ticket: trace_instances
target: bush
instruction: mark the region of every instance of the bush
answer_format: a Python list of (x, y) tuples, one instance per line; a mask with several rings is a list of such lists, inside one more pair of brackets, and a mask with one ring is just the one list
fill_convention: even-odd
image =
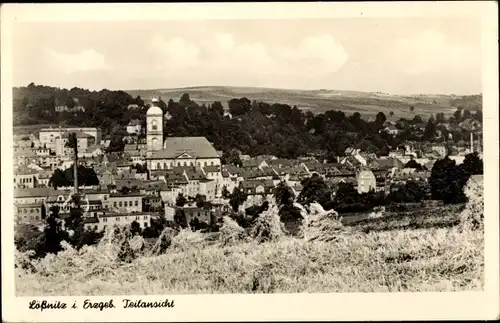
[(484, 184), (482, 176), (481, 177), (473, 176), (468, 181), (464, 189), (464, 192), (468, 200), (466, 204), (465, 209), (462, 211), (460, 219), (463, 229), (480, 229), (480, 230), (484, 229)]
[(220, 233), (219, 238), (222, 244), (224, 245), (237, 242), (243, 240), (246, 235), (245, 230), (234, 220), (228, 216), (223, 216), (223, 223), (219, 231)]
[(279, 239), (284, 235), (285, 231), (283, 223), (280, 221), (279, 212), (277, 206), (273, 206), (265, 211), (256, 219), (250, 229), (249, 235), (253, 239), (258, 243), (269, 241), (275, 241)]
[(159, 237), (153, 247), (151, 248), (150, 255), (157, 255), (164, 254), (171, 245), (172, 243), (172, 239), (178, 232), (178, 231), (172, 228), (168, 227), (166, 227), (161, 233)]
[(313, 240), (327, 241), (336, 240), (340, 234), (350, 231), (350, 229), (346, 228), (342, 225), (341, 219), (336, 211), (332, 210), (325, 211), (321, 205), (317, 203), (312, 203), (309, 207), (309, 213), (304, 208), (303, 212), (304, 218), (300, 231), (305, 241), (315, 241)]

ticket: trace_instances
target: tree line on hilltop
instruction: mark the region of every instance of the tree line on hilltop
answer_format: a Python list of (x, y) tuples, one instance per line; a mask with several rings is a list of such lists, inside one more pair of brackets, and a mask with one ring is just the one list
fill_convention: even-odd
[[(465, 130), (448, 130), (444, 123), (455, 125), (468, 118), (482, 121), (482, 111), (457, 110), (454, 115), (446, 119), (443, 113), (439, 113), (425, 121), (418, 115), (411, 119), (400, 118), (395, 125), (400, 131), (396, 136), (383, 131), (387, 116), (380, 111), (373, 120), (364, 120), (359, 112), (348, 115), (341, 111), (332, 110), (319, 114), (301, 110), (297, 107), (285, 104), (260, 102), (246, 98), (232, 98), (227, 103), (231, 117), (227, 116), (222, 102), (215, 102), (208, 105), (195, 103), (186, 92), (177, 103), (171, 99), (167, 101), (160, 100), (158, 105), (170, 118), (164, 118), (164, 136), (203, 136), (213, 143), (216, 149), (224, 152), (224, 162), (231, 150), (250, 155), (273, 155), (284, 158), (296, 158), (308, 153), (315, 152), (328, 159), (334, 156), (342, 156), (346, 148), (353, 147), (384, 156), (391, 150), (408, 141), (445, 141), (451, 136), (453, 143), (469, 139), (469, 133)], [(123, 151), (126, 126), (131, 120), (138, 119), (145, 129), (146, 116), (145, 112), (148, 106), (141, 97), (132, 98), (127, 92), (103, 90), (97, 92), (76, 88), (69, 90), (31, 84), (27, 87), (14, 89), (14, 125), (26, 125), (52, 123), (98, 127), (102, 129), (104, 136), (109, 136), (111, 140), (108, 152)], [(71, 111), (55, 112), (56, 101), (71, 102), (73, 97), (78, 98), (85, 111)], [(127, 109), (129, 105), (137, 105), (144, 108)], [(424, 130), (418, 130), (421, 123), (425, 123)], [(435, 136), (439, 131), (442, 136)]]

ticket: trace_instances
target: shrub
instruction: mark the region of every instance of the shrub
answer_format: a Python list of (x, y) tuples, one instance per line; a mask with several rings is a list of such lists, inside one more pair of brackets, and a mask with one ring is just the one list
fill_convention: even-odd
[(317, 203), (312, 203), (309, 207), (309, 213), (305, 210), (302, 211), (304, 219), (300, 229), (301, 234), (306, 241), (315, 241), (313, 240), (327, 241), (336, 240), (340, 234), (351, 230), (346, 228), (342, 224), (341, 219), (336, 211), (332, 210), (325, 211), (321, 205)]
[(474, 176), (468, 179), (468, 181), (464, 189), (464, 192), (468, 200), (466, 204), (465, 208), (462, 212), (460, 218), (461, 225), (463, 229), (480, 229), (480, 230), (484, 229), (484, 185), (482, 177)]
[(219, 231), (220, 233), (219, 238), (222, 244), (224, 245), (232, 243), (243, 240), (246, 236), (245, 231), (235, 220), (228, 216), (223, 216), (223, 223)]
[(283, 223), (280, 221), (279, 212), (277, 206), (273, 206), (265, 211), (256, 219), (250, 229), (249, 235), (253, 239), (258, 243), (269, 241), (274, 241), (280, 239), (284, 235), (285, 231)]
[(164, 254), (171, 245), (172, 243), (172, 237), (174, 237), (178, 232), (178, 231), (172, 228), (168, 227), (166, 227), (161, 233), (155, 244), (153, 246), (150, 251), (150, 255), (157, 255)]
[(194, 232), (188, 228), (184, 228), (179, 231), (179, 233), (172, 238), (171, 248), (179, 251), (183, 251), (192, 250), (193, 247), (202, 248), (207, 243), (206, 238), (207, 238), (206, 234), (202, 233), (199, 231)]

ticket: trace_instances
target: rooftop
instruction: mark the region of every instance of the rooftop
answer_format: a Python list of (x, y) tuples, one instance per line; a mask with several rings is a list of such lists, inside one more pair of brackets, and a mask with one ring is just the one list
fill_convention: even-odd
[(23, 165), (18, 168), (14, 170), (14, 174), (17, 175), (31, 175), (38, 174), (38, 172), (37, 171), (33, 169)]
[(211, 143), (204, 137), (167, 137), (164, 143), (164, 148), (161, 150), (153, 152), (149, 159), (172, 159), (180, 157), (184, 154), (197, 158), (219, 158), (218, 154)]
[(131, 192), (126, 194), (118, 193), (112, 193), (111, 192), (110, 197), (117, 198), (137, 197), (141, 197), (144, 195), (139, 192)]

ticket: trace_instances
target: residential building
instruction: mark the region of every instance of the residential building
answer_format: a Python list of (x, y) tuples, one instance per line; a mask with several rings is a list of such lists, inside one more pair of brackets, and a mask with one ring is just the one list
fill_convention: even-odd
[(357, 180), (358, 186), (357, 184), (358, 193), (367, 193), (372, 190), (376, 190), (376, 178), (372, 171), (365, 169), (366, 170), (361, 170), (357, 175)]
[(108, 211), (96, 217), (86, 218), (84, 224), (86, 228), (90, 229), (94, 229), (98, 231), (102, 231), (115, 226), (129, 226), (135, 221), (138, 223), (141, 229), (151, 226), (151, 219), (152, 215), (149, 213), (141, 212), (132, 214), (128, 213), (117, 213)]
[(46, 211), (42, 202), (36, 202), (38, 203), (20, 204), (15, 204), (15, 218), (19, 221), (25, 223), (40, 221), (44, 219)]
[(14, 170), (14, 188), (33, 188), (37, 186), (38, 184), (38, 177), (39, 175), (37, 171), (33, 169), (29, 168), (25, 166), (22, 166)]
[(126, 129), (128, 134), (133, 135), (139, 135), (141, 131), (142, 128), (140, 120), (136, 119), (134, 119), (130, 121)]
[(48, 187), (47, 188), (43, 187), (37, 187), (33, 188), (18, 188), (14, 189), (14, 204), (31, 204), (40, 202), (44, 202), (49, 196), (56, 196), (60, 194), (58, 191)]
[(142, 212), (143, 201), (142, 203), (143, 195), (140, 193), (132, 192), (127, 194), (117, 193), (111, 193), (109, 197), (110, 204), (110, 209), (115, 210), (119, 213), (131, 213)]
[(62, 127), (58, 128), (44, 128), (40, 130), (39, 134), (40, 146), (52, 149), (57, 153), (56, 148), (56, 138), (61, 136), (62, 133), (83, 133), (91, 136), (95, 138), (94, 144), (100, 144), (102, 139), (102, 133), (101, 129), (97, 128), (79, 127)]
[(185, 217), (186, 224), (189, 224), (192, 220), (197, 219), (201, 222), (206, 222), (204, 223), (210, 224), (213, 222), (214, 218), (213, 210), (211, 208), (207, 208), (194, 206), (186, 206), (182, 207), (172, 206), (165, 206), (165, 216), (168, 221), (174, 221), (175, 214), (179, 212), (179, 211), (183, 213)]

